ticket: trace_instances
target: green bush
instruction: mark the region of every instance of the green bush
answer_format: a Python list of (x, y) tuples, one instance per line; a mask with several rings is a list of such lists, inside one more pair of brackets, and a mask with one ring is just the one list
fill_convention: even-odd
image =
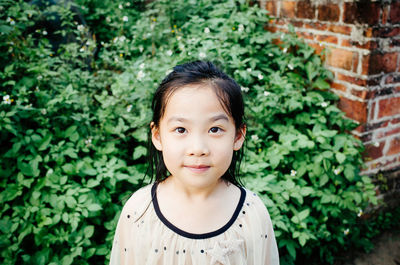
[[(145, 146), (151, 114), (149, 108), (151, 96), (160, 81), (176, 64), (200, 58), (214, 60), (243, 87), (247, 109), (248, 136), (243, 170), (245, 186), (259, 193), (269, 209), (274, 224), (283, 265), (304, 259), (333, 263), (334, 254), (360, 241), (362, 228), (359, 216), (368, 203), (376, 203), (374, 188), (369, 178), (360, 176), (362, 144), (348, 133), (354, 126), (334, 104), (338, 97), (328, 91), (331, 74), (322, 67), (321, 61), (314, 51), (292, 33), (280, 35), (263, 30), (270, 18), (264, 11), (243, 1), (174, 1), (160, 0), (145, 5), (143, 1), (112, 1), (78, 0), (77, 5), (88, 25), (78, 25), (68, 6), (35, 7), (24, 2), (2, 1), (0, 20), (0, 82), (2, 102), (0, 106), (0, 201), (3, 206), (0, 212), (0, 239), (2, 264), (102, 264), (108, 259), (115, 227), (123, 203), (129, 195), (144, 184), (143, 177), (146, 171)], [(61, 21), (62, 29), (50, 34), (44, 29), (33, 30), (35, 23), (50, 14)], [(55, 48), (49, 40), (51, 36), (68, 36), (70, 41)]]

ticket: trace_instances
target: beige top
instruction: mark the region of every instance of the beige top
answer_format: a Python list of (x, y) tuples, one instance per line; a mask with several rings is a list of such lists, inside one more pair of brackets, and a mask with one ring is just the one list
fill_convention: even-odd
[(250, 191), (242, 188), (240, 200), (232, 217), (228, 223), (216, 231), (203, 234), (194, 234), (183, 231), (176, 227), (163, 216), (159, 208), (156, 194), (157, 184), (153, 184), (145, 187), (134, 193), (124, 206), (116, 229), (111, 256), (110, 265), (173, 265), (206, 265), (210, 264), (237, 265), (247, 264), (252, 265), (279, 265), (279, 255), (272, 225), (268, 211), (258, 196)]

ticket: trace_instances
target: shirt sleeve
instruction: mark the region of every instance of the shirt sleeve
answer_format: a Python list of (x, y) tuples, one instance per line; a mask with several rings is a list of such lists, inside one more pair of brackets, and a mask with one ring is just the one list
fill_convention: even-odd
[(133, 194), (124, 206), (120, 215), (116, 229), (113, 242), (110, 259), (110, 265), (121, 265), (126, 264), (135, 265), (135, 264), (132, 246), (131, 247), (132, 240), (135, 236), (136, 232), (135, 225), (136, 221), (143, 215), (147, 208), (149, 203), (151, 200), (151, 196), (149, 191), (149, 187), (144, 187)]
[(254, 218), (251, 222), (253, 226), (253, 243), (252, 245), (253, 253), (249, 255), (252, 256), (253, 264), (262, 265), (279, 265), (279, 256), (278, 249), (274, 233), (273, 227), (269, 213), (265, 206), (261, 200), (258, 196), (253, 195), (254, 212), (252, 216)]

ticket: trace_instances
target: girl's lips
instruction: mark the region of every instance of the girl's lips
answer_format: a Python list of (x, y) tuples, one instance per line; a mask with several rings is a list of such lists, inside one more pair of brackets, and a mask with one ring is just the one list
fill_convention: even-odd
[(185, 168), (187, 168), (191, 171), (197, 173), (201, 173), (207, 171), (210, 167), (211, 166), (201, 165), (186, 165)]

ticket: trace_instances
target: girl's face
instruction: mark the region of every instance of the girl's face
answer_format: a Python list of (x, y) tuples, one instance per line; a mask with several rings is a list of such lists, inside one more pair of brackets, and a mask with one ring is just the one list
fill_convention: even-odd
[(171, 175), (187, 187), (198, 188), (205, 188), (216, 184), (222, 175), (226, 172), (230, 165), (234, 150), (239, 150), (243, 144), (245, 133), (245, 128), (238, 131), (231, 116), (225, 111), (212, 88), (205, 86), (188, 86), (176, 90), (168, 99), (164, 114), (160, 121), (158, 128), (153, 125), (152, 132), (152, 141), (157, 150), (162, 151), (164, 162)]

